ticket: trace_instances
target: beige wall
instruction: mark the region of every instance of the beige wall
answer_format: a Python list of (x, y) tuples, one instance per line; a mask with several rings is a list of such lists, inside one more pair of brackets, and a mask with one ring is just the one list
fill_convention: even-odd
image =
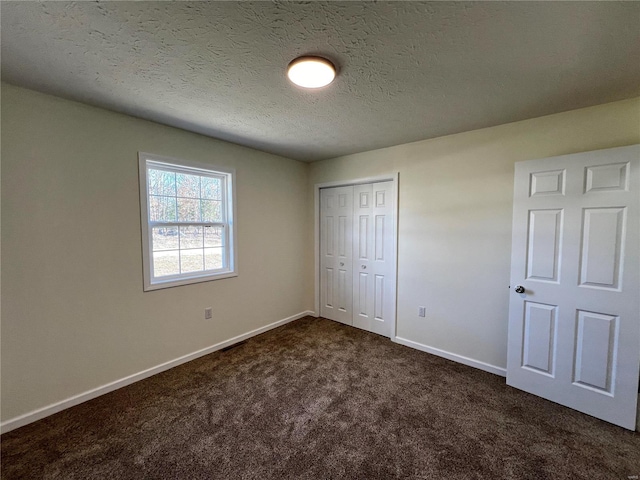
[[(353, 155), (311, 164), (309, 199), (314, 184), (386, 174), (394, 169), (400, 172), (399, 208), (398, 313), (397, 335), (406, 339), (502, 368), (506, 367), (507, 323), (509, 288), (511, 227), (514, 162), (525, 160), (640, 143), (640, 98), (628, 100), (480, 130)], [(419, 304), (427, 307), (427, 319), (416, 316)], [(314, 212), (309, 201), (309, 216)]]
[[(298, 313), (312, 307), (309, 274), (300, 260), (308, 251), (306, 194), (308, 166), (302, 163), (108, 111), (2, 84), (2, 347), (2, 421), (7, 420)], [(141, 238), (137, 160), (139, 150), (237, 169), (238, 277), (144, 293), (142, 289)], [(205, 322), (202, 311), (213, 306), (214, 320)]]

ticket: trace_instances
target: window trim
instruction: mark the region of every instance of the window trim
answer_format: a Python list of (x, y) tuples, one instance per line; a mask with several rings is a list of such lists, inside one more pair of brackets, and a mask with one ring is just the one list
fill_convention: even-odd
[[(237, 267), (236, 204), (236, 173), (235, 169), (217, 166), (144, 152), (138, 152), (141, 231), (142, 237), (143, 291), (149, 291), (216, 280), (238, 276)], [(202, 222), (209, 225), (213, 223), (228, 226), (225, 230), (226, 234), (225, 253), (227, 257), (228, 267), (215, 273), (205, 272), (195, 272), (191, 275), (178, 277), (172, 276), (165, 280), (152, 279), (152, 264), (151, 229), (154, 223), (150, 221), (149, 206), (148, 200), (149, 196), (147, 176), (148, 162), (155, 162), (196, 174), (221, 174), (227, 176), (225, 192), (225, 210), (226, 222)], [(196, 224), (200, 222), (191, 222), (188, 224)], [(178, 224), (179, 222), (169, 222)]]

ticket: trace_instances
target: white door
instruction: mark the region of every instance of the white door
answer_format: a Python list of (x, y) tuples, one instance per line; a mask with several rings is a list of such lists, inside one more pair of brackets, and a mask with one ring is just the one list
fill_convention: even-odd
[(394, 261), (393, 257), (394, 225), (393, 182), (382, 182), (372, 184), (358, 185), (354, 187), (353, 241), (354, 248), (353, 273), (353, 326), (389, 337), (391, 336), (393, 308), (393, 294), (395, 289), (393, 277)]
[(352, 186), (325, 188), (320, 190), (320, 315), (324, 317), (389, 337), (393, 336), (392, 327), (395, 314), (395, 228), (394, 181)]
[(640, 145), (517, 163), (515, 171), (512, 254), (508, 344), (507, 384), (626, 428), (635, 430), (640, 356)]
[(321, 316), (350, 325), (352, 324), (352, 236), (353, 202), (353, 186), (322, 189), (320, 193), (320, 276), (321, 285), (320, 312)]

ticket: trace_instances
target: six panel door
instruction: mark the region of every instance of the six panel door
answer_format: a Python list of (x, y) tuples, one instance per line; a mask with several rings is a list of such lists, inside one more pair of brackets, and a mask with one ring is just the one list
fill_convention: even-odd
[(323, 317), (347, 324), (352, 326), (352, 240), (353, 202), (353, 186), (347, 186), (320, 190), (320, 278), (321, 284), (320, 313)]
[[(630, 146), (525, 162), (516, 163), (514, 200), (510, 306), (509, 317), (507, 384), (629, 429), (635, 429), (640, 355), (640, 245), (638, 241), (640, 217), (640, 146)], [(525, 288), (523, 293), (516, 292), (516, 285)]]
[(393, 182), (380, 182), (372, 184), (358, 185), (354, 186), (354, 200), (353, 237), (354, 248), (353, 273), (354, 282), (353, 291), (353, 326), (389, 337), (391, 336), (391, 317), (393, 313), (393, 287), (392, 283), (393, 273)]

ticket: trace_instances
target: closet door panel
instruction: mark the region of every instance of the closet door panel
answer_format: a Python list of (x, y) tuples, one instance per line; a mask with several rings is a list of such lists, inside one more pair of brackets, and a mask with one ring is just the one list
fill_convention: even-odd
[(352, 325), (352, 294), (353, 285), (352, 266), (353, 244), (353, 186), (322, 189), (320, 193), (320, 297), (320, 316), (347, 324)]

